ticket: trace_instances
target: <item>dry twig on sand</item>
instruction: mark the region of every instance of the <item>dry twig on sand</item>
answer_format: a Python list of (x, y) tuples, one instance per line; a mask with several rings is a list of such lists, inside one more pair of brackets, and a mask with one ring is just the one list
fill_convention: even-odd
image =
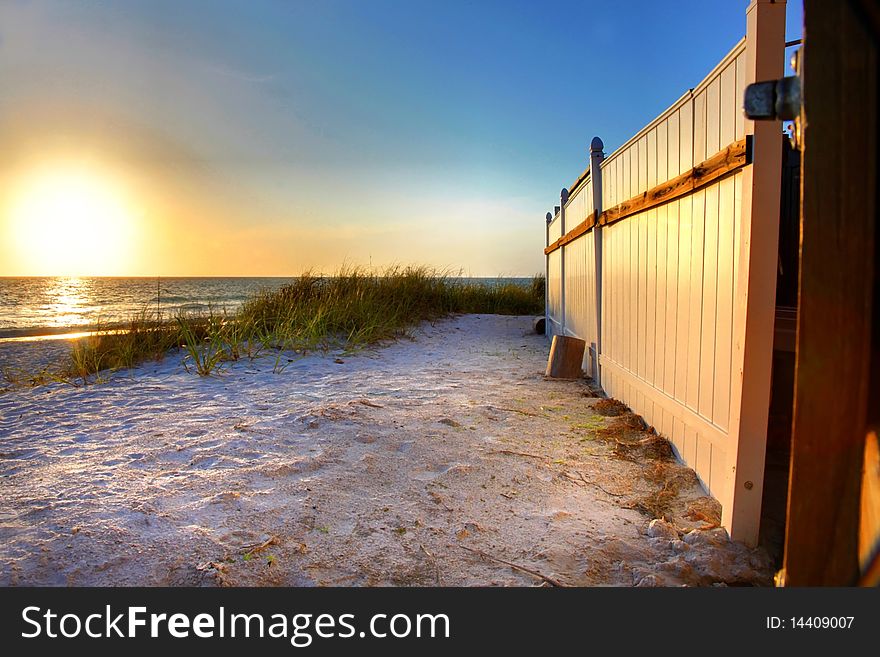
[(511, 450), (503, 449), (501, 450), (493, 450), (488, 453), (495, 454), (502, 454), (523, 456), (540, 460), (544, 461), (547, 459), (544, 457), (539, 455), (517, 451)]
[(427, 550), (424, 545), (420, 544), (419, 546), (421, 550), (430, 560), (434, 567), (435, 571), (435, 581), (437, 587), (441, 586), (440, 568), (435, 557), (431, 552)]
[(262, 551), (273, 545), (277, 545), (279, 543), (279, 539), (277, 536), (273, 536), (263, 542), (250, 544), (243, 546), (240, 550), (247, 558)]
[(506, 407), (497, 407), (497, 410), (501, 410), (506, 411), (517, 413), (532, 417), (540, 417), (540, 414), (525, 410), (521, 409), (512, 408)]
[(355, 402), (369, 407), (376, 408), (384, 408), (384, 406), (371, 401), (367, 399), (360, 399)]
[(560, 581), (545, 575), (537, 571), (503, 559), (490, 555), (484, 551), (458, 544), (457, 547), (476, 554), (486, 559), (501, 563), (515, 569), (526, 573), (536, 577), (549, 584), (555, 587), (559, 587), (564, 588), (569, 586)]
[(230, 586), (230, 584), (228, 577), (228, 565), (221, 562), (209, 561), (196, 566), (196, 570), (207, 573), (212, 574), (217, 583), (222, 587)]
[(577, 483), (581, 483), (595, 487), (607, 495), (614, 497), (625, 497), (626, 494), (620, 494), (611, 492), (606, 489), (597, 483), (589, 480), (579, 471), (575, 473), (577, 476), (576, 478), (571, 472), (563, 472), (563, 475), (568, 479)]

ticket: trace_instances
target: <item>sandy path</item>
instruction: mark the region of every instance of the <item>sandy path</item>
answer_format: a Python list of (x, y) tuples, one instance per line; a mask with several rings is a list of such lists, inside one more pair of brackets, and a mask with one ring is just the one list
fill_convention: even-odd
[[(722, 530), (683, 533), (666, 526), (647, 528), (650, 518), (629, 506), (658, 488), (642, 463), (624, 459), (595, 433), (614, 419), (595, 414), (586, 382), (545, 380), (542, 373), (547, 351), (545, 338), (528, 334), (529, 317), (466, 316), (420, 327), (410, 339), (362, 355), (302, 358), (273, 373), (274, 357), (234, 363), (217, 376), (202, 378), (184, 371), (177, 355), (85, 389), (57, 385), (0, 394), (0, 585), (536, 585), (542, 580), (462, 548), (479, 550), (572, 585), (697, 584), (769, 581), (770, 571), (765, 555), (726, 541)], [(705, 523), (685, 519), (685, 510), (703, 491), (689, 481), (671, 507), (670, 520), (682, 531)]]

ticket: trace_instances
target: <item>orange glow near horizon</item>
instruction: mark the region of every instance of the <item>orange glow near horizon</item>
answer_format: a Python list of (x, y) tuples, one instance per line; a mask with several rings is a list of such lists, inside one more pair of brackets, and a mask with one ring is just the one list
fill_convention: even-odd
[(35, 271), (55, 275), (119, 275), (125, 273), (133, 252), (137, 219), (120, 183), (111, 176), (95, 168), (62, 164), (43, 167), (25, 173), (16, 187), (7, 211), (9, 238), (16, 248), (19, 258)]

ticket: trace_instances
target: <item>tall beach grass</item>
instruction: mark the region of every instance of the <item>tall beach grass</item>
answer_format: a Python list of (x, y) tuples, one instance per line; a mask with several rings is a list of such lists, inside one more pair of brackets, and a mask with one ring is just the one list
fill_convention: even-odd
[(308, 272), (276, 291), (262, 291), (245, 301), (237, 312), (182, 313), (164, 321), (144, 311), (125, 325), (112, 328), (75, 342), (64, 375), (83, 382), (104, 371), (130, 368), (147, 361), (162, 359), (171, 349), (183, 350), (185, 367), (201, 375), (209, 375), (229, 361), (292, 350), (304, 353), (334, 349), (353, 350), (406, 335), (407, 330), (422, 321), (463, 313), (526, 315), (544, 312), (544, 278), (536, 276), (528, 286), (506, 281), (493, 284), (471, 281), (425, 267), (392, 267), (376, 275), (360, 268), (344, 268), (332, 276), (321, 276)]

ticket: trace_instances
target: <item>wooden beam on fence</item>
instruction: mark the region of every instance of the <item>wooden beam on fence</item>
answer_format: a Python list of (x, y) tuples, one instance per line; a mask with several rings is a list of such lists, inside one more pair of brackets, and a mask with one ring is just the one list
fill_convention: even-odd
[[(858, 1), (805, 1), (805, 45), (803, 55), (804, 126), (802, 164), (801, 253), (793, 431), (783, 581), (786, 586), (852, 585), (858, 576), (859, 497), (865, 438), (872, 422), (878, 422), (876, 367), (878, 342), (877, 288), (878, 174), (878, 142), (880, 138), (878, 71), (880, 29), (865, 17)], [(872, 357), (872, 311), (874, 348)]]
[(683, 174), (652, 188), (641, 194), (602, 212), (599, 218), (599, 224), (604, 226), (689, 194), (745, 166), (746, 162), (746, 140), (739, 140)]
[(549, 245), (544, 251), (545, 255), (548, 255), (554, 251), (570, 243), (579, 237), (587, 233), (595, 224), (595, 212), (566, 234)]
[(547, 255), (585, 234), (595, 226), (605, 226), (621, 220), (632, 215), (680, 198), (744, 167), (747, 163), (747, 143), (744, 139), (735, 142), (690, 170), (641, 194), (600, 213), (596, 211), (581, 223), (545, 248), (544, 253)]

